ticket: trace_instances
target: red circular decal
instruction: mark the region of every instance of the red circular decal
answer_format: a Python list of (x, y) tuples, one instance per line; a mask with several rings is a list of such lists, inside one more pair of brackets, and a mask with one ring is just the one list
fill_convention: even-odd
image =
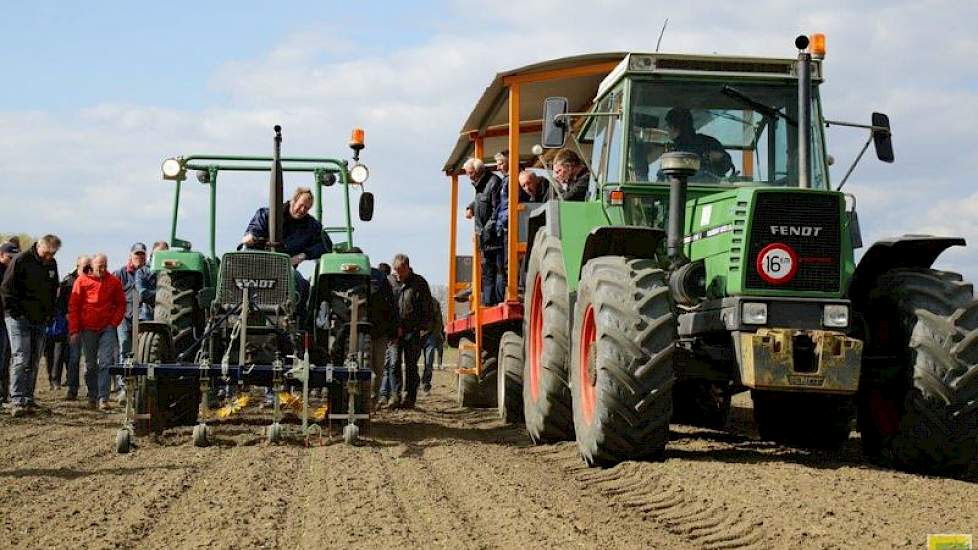
[(798, 256), (794, 249), (787, 244), (779, 243), (772, 243), (763, 248), (757, 256), (756, 263), (757, 272), (765, 282), (775, 285), (785, 284), (792, 280), (797, 272), (798, 266)]

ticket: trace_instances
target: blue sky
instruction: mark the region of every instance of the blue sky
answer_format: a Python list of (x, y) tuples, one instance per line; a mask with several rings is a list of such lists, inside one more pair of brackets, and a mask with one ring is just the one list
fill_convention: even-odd
[[(368, 188), (378, 196), (376, 220), (357, 229), (358, 241), (377, 262), (406, 251), (419, 271), (437, 284), (447, 275), (448, 185), (439, 171), (468, 112), (496, 72), (551, 58), (598, 51), (651, 51), (664, 16), (671, 18), (662, 49), (669, 52), (792, 56), (794, 35), (819, 31), (828, 34), (824, 111), (829, 118), (867, 121), (872, 110), (890, 113), (898, 162), (887, 166), (867, 157), (846, 186), (857, 198), (865, 241), (908, 232), (963, 235), (978, 246), (978, 188), (971, 182), (978, 157), (978, 74), (975, 2), (828, 2), (792, 4), (774, 0), (740, 3), (677, 3), (654, 0), (525, 0), (521, 2), (444, 1), (440, 2), (287, 2), (285, 8), (260, 2), (132, 3), (10, 2), (0, 11), (0, 130), (0, 232), (58, 233), (66, 243), (59, 262), (67, 267), (79, 252), (107, 251), (112, 265), (120, 265), (133, 240), (152, 241), (168, 235), (171, 188), (158, 177), (163, 158), (194, 152), (267, 154), (272, 124), (285, 127), (285, 155), (350, 156), (345, 144), (352, 126), (365, 127), (368, 146), (362, 157), (372, 170)], [(224, 251), (235, 244), (252, 213), (265, 199), (265, 177), (225, 178), (219, 193), (218, 247)], [(181, 236), (205, 246), (206, 192), (191, 182), (181, 206)], [(835, 128), (828, 130), (829, 151), (837, 160), (831, 174), (837, 183), (865, 137), (859, 133)], [(940, 264), (978, 278), (978, 248), (950, 252)], [(289, 189), (306, 181), (287, 179)]]

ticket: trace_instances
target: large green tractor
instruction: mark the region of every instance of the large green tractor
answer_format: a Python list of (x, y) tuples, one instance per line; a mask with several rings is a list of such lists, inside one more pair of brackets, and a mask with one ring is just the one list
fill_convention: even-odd
[[(369, 415), (370, 356), (368, 306), (372, 295), (370, 259), (353, 245), (353, 225), (351, 217), (351, 187), (362, 189), (368, 170), (359, 161), (363, 131), (354, 131), (352, 165), (345, 160), (280, 156), (281, 132), (276, 125), (273, 157), (194, 155), (164, 160), (163, 177), (175, 184), (170, 249), (154, 253), (151, 268), (158, 278), (153, 321), (137, 323), (133, 356), (110, 371), (130, 377), (135, 388), (127, 405), (126, 427), (117, 436), (117, 449), (127, 452), (132, 436), (180, 425), (195, 425), (193, 440), (196, 445), (207, 444), (210, 431), (205, 422), (221, 396), (233, 402), (254, 386), (271, 388), (274, 416), (266, 434), (271, 442), (283, 436), (281, 395), (290, 388), (302, 388), (301, 404), (308, 409), (311, 388), (325, 391), (326, 420), (347, 420), (344, 437), (353, 441)], [(284, 249), (283, 172), (312, 174), (316, 219), (323, 220), (324, 191), (336, 185), (343, 193), (345, 220), (342, 226), (324, 227), (321, 237), (327, 252), (318, 259), (311, 280), (302, 280)], [(218, 259), (215, 244), (218, 177), (223, 173), (269, 171), (269, 235), (246, 248), (227, 252)], [(210, 253), (195, 250), (176, 234), (182, 185), (191, 169), (210, 192)], [(358, 215), (363, 222), (372, 219), (373, 195), (361, 192)], [(303, 431), (308, 432), (309, 410), (302, 411)]]
[(587, 201), (552, 200), (530, 213), (525, 279), (523, 405), (527, 430), (535, 442), (575, 439), (588, 465), (609, 465), (625, 460), (661, 457), (673, 422), (723, 428), (733, 394), (750, 390), (760, 436), (793, 445), (832, 448), (849, 440), (852, 421), (857, 418), (864, 452), (875, 461), (906, 469), (953, 470), (973, 464), (978, 450), (978, 307), (971, 285), (959, 275), (931, 267), (946, 248), (965, 244), (963, 239), (914, 235), (878, 241), (855, 262), (855, 251), (862, 246), (854, 196), (831, 185), (823, 129), (831, 124), (867, 128), (872, 142), (881, 161), (893, 161), (888, 117), (877, 112), (868, 126), (825, 120), (819, 99), (825, 38), (818, 35), (813, 48), (800, 36), (796, 60), (631, 53), (605, 78), (589, 112), (569, 113), (564, 98), (546, 99), (542, 132), (544, 148), (568, 147), (581, 152), (593, 175)]

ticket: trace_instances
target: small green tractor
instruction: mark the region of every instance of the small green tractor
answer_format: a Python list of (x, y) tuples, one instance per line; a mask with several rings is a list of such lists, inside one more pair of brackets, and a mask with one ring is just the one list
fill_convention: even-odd
[[(272, 395), (273, 417), (265, 432), (271, 443), (284, 437), (282, 398), (288, 399), (293, 409), (301, 408), (303, 436), (322, 431), (310, 411), (310, 390), (319, 390), (324, 398), (318, 420), (346, 420), (343, 436), (349, 443), (358, 439), (359, 427), (369, 420), (369, 389), (371, 380), (368, 305), (372, 295), (370, 259), (353, 246), (350, 206), (351, 186), (362, 189), (368, 170), (359, 161), (363, 132), (354, 132), (352, 165), (344, 159), (280, 157), (281, 131), (276, 125), (273, 157), (197, 155), (167, 159), (162, 165), (163, 179), (174, 182), (174, 194), (170, 249), (153, 253), (151, 269), (158, 279), (153, 320), (136, 323), (133, 354), (109, 371), (129, 378), (125, 425), (116, 436), (116, 450), (128, 453), (135, 435), (158, 433), (173, 426), (194, 425), (193, 444), (203, 446), (211, 440), (211, 429), (205, 422), (223, 396), (234, 413), (246, 404), (249, 386), (266, 387)], [(322, 220), (324, 190), (337, 184), (343, 193), (346, 218), (343, 226), (324, 228), (321, 237), (327, 252), (316, 262), (306, 302), (300, 288), (304, 283), (283, 246), (283, 172), (312, 173), (316, 218)], [(269, 236), (248, 249), (226, 252), (218, 260), (215, 245), (218, 176), (224, 172), (269, 171)], [(189, 242), (176, 237), (181, 188), (189, 170), (196, 170), (196, 179), (210, 189), (210, 254), (194, 250)], [(359, 217), (363, 222), (372, 219), (373, 195), (362, 191), (359, 202)], [(333, 245), (330, 234), (344, 240)]]
[[(522, 371), (523, 414), (529, 435), (536, 443), (575, 439), (587, 464), (602, 466), (663, 456), (671, 422), (723, 428), (735, 393), (750, 391), (761, 437), (804, 447), (835, 448), (847, 441), (855, 419), (865, 455), (878, 462), (910, 470), (945, 471), (969, 467), (978, 455), (978, 307), (971, 284), (959, 275), (931, 267), (944, 249), (965, 244), (961, 238), (912, 235), (875, 242), (856, 263), (855, 251), (862, 246), (854, 196), (830, 185), (823, 128), (834, 125), (861, 127), (871, 134), (856, 163), (872, 142), (881, 161), (893, 162), (889, 118), (876, 112), (865, 126), (826, 120), (819, 100), (825, 39), (817, 34), (811, 49), (807, 37), (798, 37), (798, 58), (773, 59), (628, 53), (601, 83), (590, 111), (570, 114), (564, 97), (545, 100), (540, 159), (546, 148), (574, 147), (589, 165), (593, 177), (586, 201), (551, 200), (529, 213), (522, 335), (511, 333), (503, 339), (523, 338), (523, 354), (498, 369)], [(676, 118), (690, 121), (695, 135), (677, 138)]]

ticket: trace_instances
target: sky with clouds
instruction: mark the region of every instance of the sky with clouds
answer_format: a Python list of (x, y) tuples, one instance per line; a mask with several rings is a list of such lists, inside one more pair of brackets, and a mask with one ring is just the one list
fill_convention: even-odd
[[(432, 283), (443, 283), (447, 277), (448, 184), (440, 169), (466, 116), (496, 72), (555, 57), (600, 51), (652, 51), (664, 18), (669, 18), (662, 51), (791, 57), (797, 33), (825, 32), (828, 48), (822, 97), (827, 118), (868, 122), (872, 110), (890, 114), (897, 162), (889, 166), (867, 156), (846, 187), (857, 196), (865, 242), (906, 232), (965, 236), (975, 247), (947, 252), (940, 264), (978, 279), (978, 185), (972, 183), (978, 162), (978, 38), (971, 28), (978, 19), (978, 3), (965, 1), (815, 2), (668, 2), (648, 0), (482, 2), (453, 0), (442, 2), (263, 2), (71, 3), (44, 1), (5, 4), (0, 22), (0, 65), (5, 76), (0, 91), (0, 232), (58, 233), (66, 243), (59, 258), (63, 267), (81, 252), (107, 251), (112, 265), (120, 265), (134, 240), (150, 242), (168, 236), (173, 185), (160, 179), (159, 164), (165, 157), (193, 153), (269, 154), (272, 124), (284, 126), (284, 155), (349, 157), (346, 141), (353, 126), (365, 127), (368, 145), (361, 158), (372, 168), (368, 187), (378, 199), (375, 220), (357, 227), (357, 242), (378, 262), (402, 250)], [(237, 241), (254, 209), (267, 199), (266, 176), (225, 176), (218, 190), (218, 249), (228, 249)], [(181, 201), (179, 236), (206, 247), (207, 188), (190, 180)], [(866, 136), (834, 127), (827, 132), (835, 182), (841, 178)], [(286, 176), (287, 189), (307, 182), (298, 176)], [(339, 214), (335, 202), (326, 214), (334, 221)]]

